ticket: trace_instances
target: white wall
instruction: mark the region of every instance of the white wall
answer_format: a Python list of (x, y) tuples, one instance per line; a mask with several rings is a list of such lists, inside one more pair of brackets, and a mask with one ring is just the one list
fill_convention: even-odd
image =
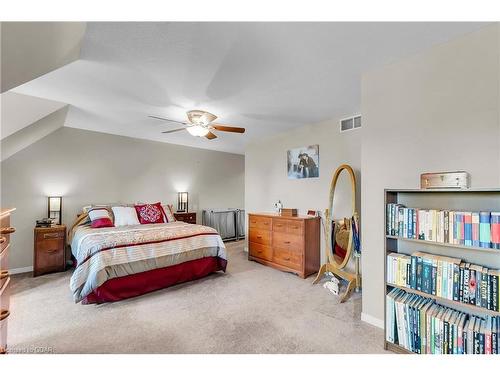
[[(305, 214), (309, 208), (323, 211), (327, 208), (332, 175), (338, 166), (345, 163), (352, 166), (358, 178), (358, 202), (360, 202), (360, 150), (362, 129), (340, 133), (338, 119), (317, 124), (303, 127), (248, 145), (245, 154), (245, 208), (247, 213), (256, 212), (268, 212), (274, 210), (274, 203), (280, 200), (287, 208), (298, 208), (301, 214)], [(319, 144), (319, 178), (292, 180), (287, 177), (287, 149)], [(343, 173), (339, 181), (334, 204), (336, 216), (342, 217), (351, 215), (351, 200), (350, 185), (347, 174)], [(323, 252), (324, 244), (322, 239), (322, 260), (325, 260)]]
[(363, 127), (361, 167), (363, 175), (362, 185), (363, 297), (363, 314), (382, 321), (384, 304), (383, 272), (384, 266), (384, 188), (419, 188), (419, 175), (424, 172), (462, 170), (470, 172), (473, 187), (498, 187), (500, 183), (499, 68), (499, 25), (493, 25), (438, 46), (419, 54), (366, 74), (362, 82), (362, 105)]
[(176, 204), (176, 191), (189, 191), (190, 211), (199, 211), (198, 220), (201, 220), (200, 210), (206, 208), (229, 207), (242, 208), (244, 203), (244, 156), (124, 137), (63, 127), (7, 159), (1, 162), (2, 180), (1, 207), (16, 207), (17, 211), (12, 217), (12, 224), (18, 229), (12, 237), (12, 250), (9, 263), (12, 269), (32, 266), (33, 248), (33, 230), (35, 220), (47, 216), (47, 195), (63, 195), (63, 222), (69, 226), (83, 206), (90, 203), (137, 202), (161, 201)]

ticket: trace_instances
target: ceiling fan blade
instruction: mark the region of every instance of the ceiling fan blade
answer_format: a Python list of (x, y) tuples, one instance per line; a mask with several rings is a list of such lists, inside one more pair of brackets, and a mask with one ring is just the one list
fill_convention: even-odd
[(208, 139), (211, 140), (217, 138), (217, 137), (214, 133), (210, 132), (209, 132), (204, 136)]
[(210, 124), (210, 126), (219, 131), (231, 132), (236, 133), (243, 133), (245, 132), (245, 128), (236, 127), (220, 125), (218, 124)]
[(157, 116), (153, 115), (148, 115), (148, 117), (164, 121), (172, 122), (181, 124), (186, 125), (191, 125), (185, 122), (178, 121), (170, 119)]
[(172, 133), (184, 130), (186, 130), (186, 128), (177, 128), (179, 129), (175, 129), (167, 131), (164, 131), (161, 133), (165, 134)]

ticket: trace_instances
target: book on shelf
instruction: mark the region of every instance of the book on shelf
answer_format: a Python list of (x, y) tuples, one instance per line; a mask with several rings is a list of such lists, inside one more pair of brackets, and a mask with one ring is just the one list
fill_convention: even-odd
[(473, 247), (500, 249), (500, 212), (492, 212), (484, 211), (478, 212), (443, 210), (414, 208), (406, 207), (402, 204), (388, 203), (386, 209), (386, 234), (408, 239), (415, 239)]
[(400, 346), (412, 352), (419, 354), (499, 354), (500, 316), (490, 316), (482, 317), (476, 316), (437, 304), (433, 299), (407, 292), (394, 287), (386, 296), (386, 341)]
[(465, 262), (458, 258), (449, 257), (421, 252), (416, 252), (411, 255), (399, 253), (389, 253), (386, 258), (387, 263), (386, 270), (387, 283), (401, 287), (412, 289), (434, 296), (449, 300), (479, 307), (500, 313), (500, 270), (492, 269), (475, 264)]

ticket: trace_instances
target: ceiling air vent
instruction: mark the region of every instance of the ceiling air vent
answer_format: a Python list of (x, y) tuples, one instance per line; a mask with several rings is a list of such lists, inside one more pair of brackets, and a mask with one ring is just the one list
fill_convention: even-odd
[(342, 132), (359, 128), (361, 127), (361, 114), (357, 116), (351, 117), (343, 119), (340, 120), (340, 131)]

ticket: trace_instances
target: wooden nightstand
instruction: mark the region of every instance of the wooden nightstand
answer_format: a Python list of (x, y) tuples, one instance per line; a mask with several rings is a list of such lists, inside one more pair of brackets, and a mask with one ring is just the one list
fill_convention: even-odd
[(65, 271), (66, 225), (56, 225), (51, 227), (36, 227), (34, 230), (34, 267), (33, 276), (35, 277), (47, 273)]
[(177, 212), (173, 214), (175, 215), (173, 216), (177, 219), (175, 220), (181, 221), (192, 224), (196, 224), (196, 212)]

